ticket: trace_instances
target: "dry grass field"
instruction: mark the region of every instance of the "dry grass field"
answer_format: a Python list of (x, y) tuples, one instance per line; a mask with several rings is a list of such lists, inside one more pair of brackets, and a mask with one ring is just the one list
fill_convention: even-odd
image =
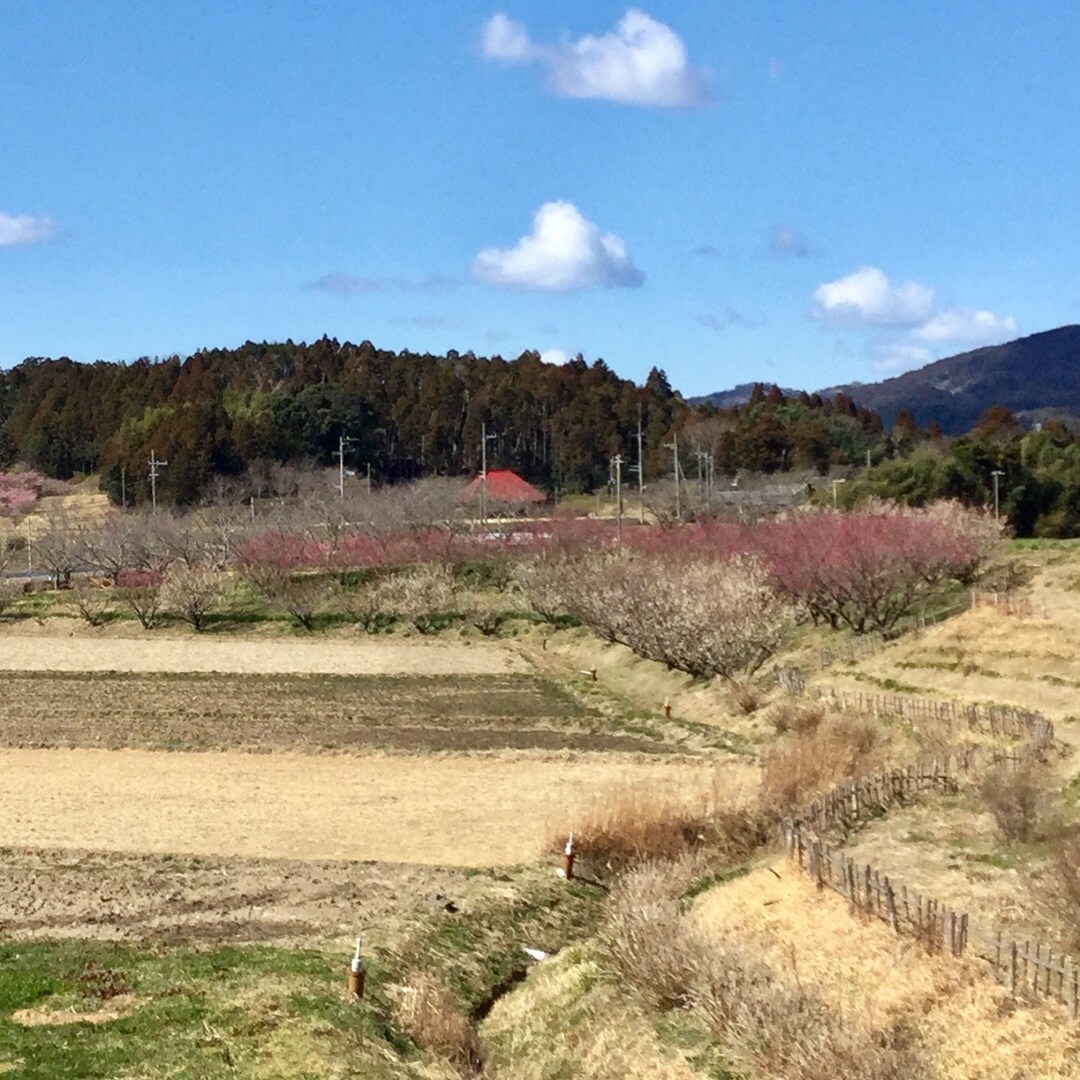
[(220, 674), (457, 675), (489, 675), (529, 671), (529, 667), (513, 650), (496, 645), (434, 642), (372, 641), (366, 637), (311, 640), (199, 636), (156, 632), (151, 638), (130, 624), (122, 625), (119, 632), (104, 632), (62, 619), (44, 620), (33, 634), (26, 626), (0, 631), (0, 671), (77, 672), (138, 672), (150, 674), (215, 672)]
[(534, 860), (548, 837), (609, 786), (655, 787), (659, 799), (683, 792), (689, 798), (712, 795), (715, 767), (702, 763), (619, 760), (611, 755), (572, 757), (508, 757), (268, 754), (84, 750), (0, 750), (0, 773), (6, 778), (0, 799), (0, 844), (7, 846), (82, 848), (110, 851), (378, 861), (480, 867)]

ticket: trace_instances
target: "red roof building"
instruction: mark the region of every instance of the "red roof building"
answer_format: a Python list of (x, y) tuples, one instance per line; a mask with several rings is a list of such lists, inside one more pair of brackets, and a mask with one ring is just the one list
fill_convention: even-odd
[[(511, 470), (507, 469), (489, 469), (486, 476), (486, 499), (489, 505), (494, 504), (510, 505), (537, 504), (545, 501), (545, 495)], [(462, 494), (463, 500), (470, 501), (481, 499), (484, 477), (480, 474), (471, 481)]]

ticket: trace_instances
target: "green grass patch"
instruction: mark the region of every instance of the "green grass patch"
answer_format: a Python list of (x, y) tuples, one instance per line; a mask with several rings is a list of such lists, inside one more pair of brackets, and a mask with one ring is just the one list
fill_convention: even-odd
[[(86, 1080), (111, 1077), (188, 1078), (279, 1076), (311, 1077), (338, 1076), (341, 1062), (351, 1062), (359, 1075), (381, 1078), (419, 1076), (419, 1052), (393, 1025), (384, 974), (375, 962), (369, 974), (369, 993), (361, 1005), (343, 994), (344, 964), (318, 951), (248, 946), (204, 950), (147, 948), (88, 942), (34, 943), (0, 946), (0, 1067), (9, 1080)], [(18, 1021), (16, 1012), (34, 1009), (33, 1024)], [(387, 1051), (397, 1058), (394, 1069), (388, 1068)], [(98, 1022), (78, 1021), (80, 1016), (96, 1017)]]
[(751, 871), (752, 866), (748, 863), (734, 867), (715, 871), (694, 879), (683, 893), (680, 899), (684, 909), (689, 907), (694, 899), (714, 887), (745, 876)]

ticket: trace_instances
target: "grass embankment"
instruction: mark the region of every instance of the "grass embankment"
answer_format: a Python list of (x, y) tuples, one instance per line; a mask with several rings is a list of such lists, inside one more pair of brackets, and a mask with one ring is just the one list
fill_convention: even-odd
[(505, 888), (465, 911), (443, 909), (368, 945), (366, 997), (358, 1003), (344, 992), (347, 940), (330, 947), (285, 949), (265, 946), (165, 947), (82, 942), (24, 942), (0, 947), (0, 1073), (15, 1080), (58, 1080), (95, 1077), (340, 1077), (391, 1078), (459, 1075), (464, 1061), (457, 1046), (433, 1045), (431, 1026), (417, 1025), (407, 1005), (418, 988), (439, 986), (444, 1025), (468, 1038), (497, 997), (522, 978), (529, 962), (522, 945), (553, 952), (595, 930), (602, 889), (578, 883), (565, 884), (534, 871), (504, 873)]

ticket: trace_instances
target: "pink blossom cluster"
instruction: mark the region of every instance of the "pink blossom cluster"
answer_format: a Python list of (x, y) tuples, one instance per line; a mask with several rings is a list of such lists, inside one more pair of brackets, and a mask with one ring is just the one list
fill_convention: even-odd
[(29, 471), (18, 473), (0, 473), (0, 512), (18, 516), (26, 513), (35, 505), (40, 497), (44, 484), (44, 477), (38, 472)]

